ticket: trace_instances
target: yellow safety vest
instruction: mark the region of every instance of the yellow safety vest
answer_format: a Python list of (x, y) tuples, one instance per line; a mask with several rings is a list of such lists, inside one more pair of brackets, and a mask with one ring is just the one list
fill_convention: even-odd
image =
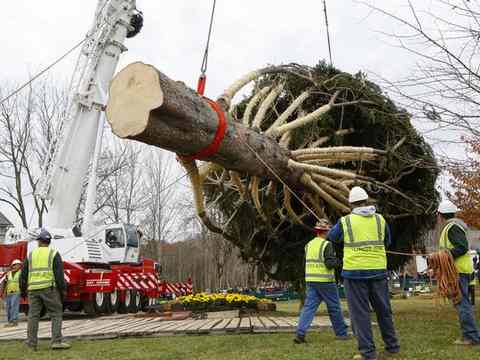
[[(474, 272), (473, 263), (471, 256), (469, 255), (467, 250), (467, 253), (455, 259), (455, 264), (459, 273), (466, 274), (470, 274)], [(448, 231), (455, 225), (461, 229), (466, 235), (466, 232), (464, 228), (453, 221), (449, 221), (444, 227), (441, 233), (439, 246), (441, 250), (448, 249), (452, 249), (454, 246), (450, 241), (448, 237)]]
[(20, 293), (19, 280), (21, 272), (20, 270), (19, 270), (14, 273), (11, 271), (7, 273), (7, 286), (6, 288), (7, 294), (18, 294)]
[(385, 231), (386, 222), (382, 215), (376, 214), (367, 217), (355, 214), (351, 214), (341, 218), (344, 240), (343, 270), (384, 270), (387, 266), (387, 261), (384, 241), (386, 236)]
[(325, 249), (328, 243), (324, 238), (316, 237), (306, 245), (305, 250), (306, 257), (305, 268), (305, 282), (334, 282), (335, 280), (334, 269), (329, 269), (325, 266), (324, 259), (324, 255)]
[(29, 266), (28, 289), (29, 291), (34, 290), (39, 290), (48, 288), (55, 287), (55, 279), (53, 269), (53, 261), (56, 251), (47, 247), (39, 247), (31, 252), (29, 255)]

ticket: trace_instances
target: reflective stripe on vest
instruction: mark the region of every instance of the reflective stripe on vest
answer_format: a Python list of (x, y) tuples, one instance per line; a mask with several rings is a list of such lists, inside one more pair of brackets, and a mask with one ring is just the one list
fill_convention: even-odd
[[(461, 256), (454, 259), (455, 264), (459, 273), (470, 274), (474, 272), (472, 259), (468, 252)], [(466, 235), (465, 229), (461, 226), (450, 220), (444, 227), (441, 233), (440, 237), (439, 246), (441, 250), (454, 248), (453, 244), (452, 244), (448, 238), (448, 231), (455, 225), (461, 229)]]
[(39, 290), (48, 288), (55, 287), (55, 279), (53, 269), (53, 261), (56, 251), (47, 247), (39, 247), (31, 252), (29, 255), (29, 269), (28, 286), (28, 290)]
[(305, 248), (306, 259), (305, 264), (305, 282), (334, 282), (335, 280), (334, 270), (326, 268), (324, 261), (324, 254), (326, 247), (328, 243), (324, 238), (316, 237), (307, 244)]
[(8, 272), (7, 277), (7, 289), (6, 287), (7, 294), (16, 294), (20, 293), (19, 280), (21, 271), (19, 270), (14, 273), (10, 272)]
[(384, 270), (387, 266), (387, 261), (385, 249), (385, 228), (386, 224), (385, 220), (379, 213), (368, 217), (355, 214), (351, 214), (341, 218), (342, 227), (344, 238), (344, 247), (343, 270)]

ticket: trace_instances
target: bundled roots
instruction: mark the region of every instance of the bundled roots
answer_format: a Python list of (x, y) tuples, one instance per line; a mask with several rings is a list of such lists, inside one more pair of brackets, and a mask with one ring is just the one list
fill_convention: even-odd
[(432, 269), (438, 282), (437, 289), (438, 294), (443, 297), (451, 300), (454, 304), (458, 304), (461, 300), (462, 296), (459, 285), (459, 275), (452, 256), (449, 251), (442, 251), (431, 254), (428, 259), (430, 268)]

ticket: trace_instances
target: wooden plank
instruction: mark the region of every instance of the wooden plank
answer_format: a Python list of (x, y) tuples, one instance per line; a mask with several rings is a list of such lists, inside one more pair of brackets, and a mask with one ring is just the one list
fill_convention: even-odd
[(291, 328), (291, 325), (287, 322), (281, 317), (269, 317), (269, 319), (277, 324), (277, 325), (280, 329), (284, 329)]
[(152, 319), (144, 318), (142, 318), (143, 321), (132, 324), (129, 327), (120, 329), (118, 332), (120, 334), (129, 334), (134, 333), (136, 329), (140, 329), (139, 330), (140, 333), (142, 329), (145, 329), (149, 322), (151, 322)]
[(166, 321), (154, 321), (154, 324), (148, 325), (143, 331), (147, 334), (154, 334), (162, 332), (168, 332), (169, 330), (170, 329), (179, 325), (179, 323), (185, 322), (185, 320), (181, 321), (178, 321), (168, 320)]
[(265, 329), (272, 329), (272, 330), (277, 328), (278, 327), (276, 323), (270, 320), (269, 318), (265, 317), (259, 317), (259, 319), (264, 325)]
[(328, 317), (322, 316), (318, 317), (315, 317), (313, 321), (312, 322), (312, 327), (322, 327), (320, 328), (330, 327), (331, 325), (331, 323)]
[(265, 326), (264, 325), (259, 318), (260, 317), (251, 317), (250, 319), (253, 330), (265, 330)]
[(213, 331), (221, 331), (225, 330), (225, 327), (230, 323), (232, 319), (223, 319), (212, 328)]
[(91, 321), (86, 324), (86, 326), (84, 326), (76, 331), (74, 330), (75, 335), (72, 336), (74, 336), (89, 335), (101, 332), (104, 333), (107, 331), (125, 323), (125, 320), (115, 320), (111, 321)]
[(229, 332), (232, 331), (236, 331), (240, 322), (240, 319), (238, 318), (233, 318), (230, 322), (225, 328), (225, 330)]
[(298, 325), (298, 318), (290, 317), (283, 317), (285, 318), (281, 318), (286, 322), (292, 327), (296, 328)]
[(132, 327), (136, 325), (141, 324), (145, 322), (145, 319), (137, 319), (135, 320), (130, 320), (128, 321), (124, 320), (120, 320), (121, 322), (120, 324), (103, 329), (102, 330), (102, 334), (117, 334), (121, 332), (123, 330), (127, 330)]
[(213, 321), (211, 320), (206, 319), (204, 320), (195, 320), (195, 322), (194, 326), (192, 326), (185, 330), (186, 333), (196, 333), (201, 327), (205, 325), (210, 321)]
[(240, 323), (238, 329), (239, 330), (243, 332), (250, 332), (251, 330), (251, 325), (250, 318), (248, 317), (244, 317), (240, 319)]
[(208, 322), (201, 327), (199, 328), (198, 332), (203, 334), (208, 333), (209, 333), (212, 328), (217, 324), (223, 320), (221, 319), (209, 319)]
[(190, 328), (196, 326), (196, 322), (200, 320), (190, 319), (192, 320), (189, 320), (184, 324), (181, 325), (183, 326), (177, 327), (176, 331), (179, 332), (185, 331)]

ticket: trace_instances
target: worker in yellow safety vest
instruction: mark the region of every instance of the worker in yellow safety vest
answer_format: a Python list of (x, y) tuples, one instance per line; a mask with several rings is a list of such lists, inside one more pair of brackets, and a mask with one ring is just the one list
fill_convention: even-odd
[(353, 187), (349, 194), (349, 202), (352, 208), (351, 214), (342, 217), (327, 235), (327, 239), (335, 244), (338, 249), (337, 253), (343, 252), (343, 268), (342, 273), (352, 326), (357, 338), (360, 354), (354, 356), (354, 359), (365, 359), (369, 360), (378, 359), (373, 337), (370, 310), (370, 305), (376, 313), (381, 334), (385, 344), (384, 357), (396, 356), (400, 349), (394, 326), (389, 294), (386, 249), (391, 244), (391, 237), (389, 227), (382, 215), (376, 212), (376, 207), (368, 203), (369, 196), (362, 187)]
[(474, 273), (473, 260), (469, 253), (469, 244), (466, 236), (468, 228), (466, 224), (460, 219), (455, 216), (458, 211), (458, 207), (449, 200), (445, 200), (440, 203), (437, 213), (437, 222), (441, 230), (439, 241), (439, 248), (448, 250), (454, 259), (459, 275), (459, 285), (461, 290), (462, 296), (461, 302), (455, 305), (456, 310), (457, 310), (462, 331), (462, 338), (455, 341), (454, 345), (464, 345), (469, 346), (476, 345), (480, 345), (480, 333), (475, 321), (473, 309), (468, 297), (468, 287)]
[(42, 229), (37, 237), (38, 247), (31, 252), (25, 261), (20, 280), (20, 287), (23, 294), (28, 293), (29, 308), (28, 321), (28, 328), (26, 345), (33, 350), (37, 350), (38, 332), (39, 322), (43, 306), (48, 311), (52, 324), (52, 328), (51, 349), (69, 349), (70, 345), (62, 341), (62, 330), (63, 298), (66, 291), (66, 284), (64, 279), (63, 264), (60, 254), (49, 247), (51, 240), (51, 234), (47, 231)]
[(337, 285), (335, 279), (335, 269), (341, 265), (335, 254), (332, 244), (324, 238), (331, 227), (328, 220), (322, 219), (315, 225), (316, 236), (305, 247), (305, 269), (306, 299), (300, 315), (299, 322), (294, 341), (297, 344), (305, 343), (305, 335), (314, 317), (317, 310), (323, 300), (326, 304), (329, 316), (337, 339), (342, 340), (346, 340), (350, 338), (347, 332), (347, 326), (344, 320)]
[(4, 294), (7, 319), (7, 324), (5, 324), (5, 327), (15, 327), (18, 325), (18, 321), (20, 302), (20, 292), (19, 281), (21, 272), (22, 262), (16, 259), (11, 262), (10, 269), (7, 273), (5, 279), (6, 283), (3, 290)]

